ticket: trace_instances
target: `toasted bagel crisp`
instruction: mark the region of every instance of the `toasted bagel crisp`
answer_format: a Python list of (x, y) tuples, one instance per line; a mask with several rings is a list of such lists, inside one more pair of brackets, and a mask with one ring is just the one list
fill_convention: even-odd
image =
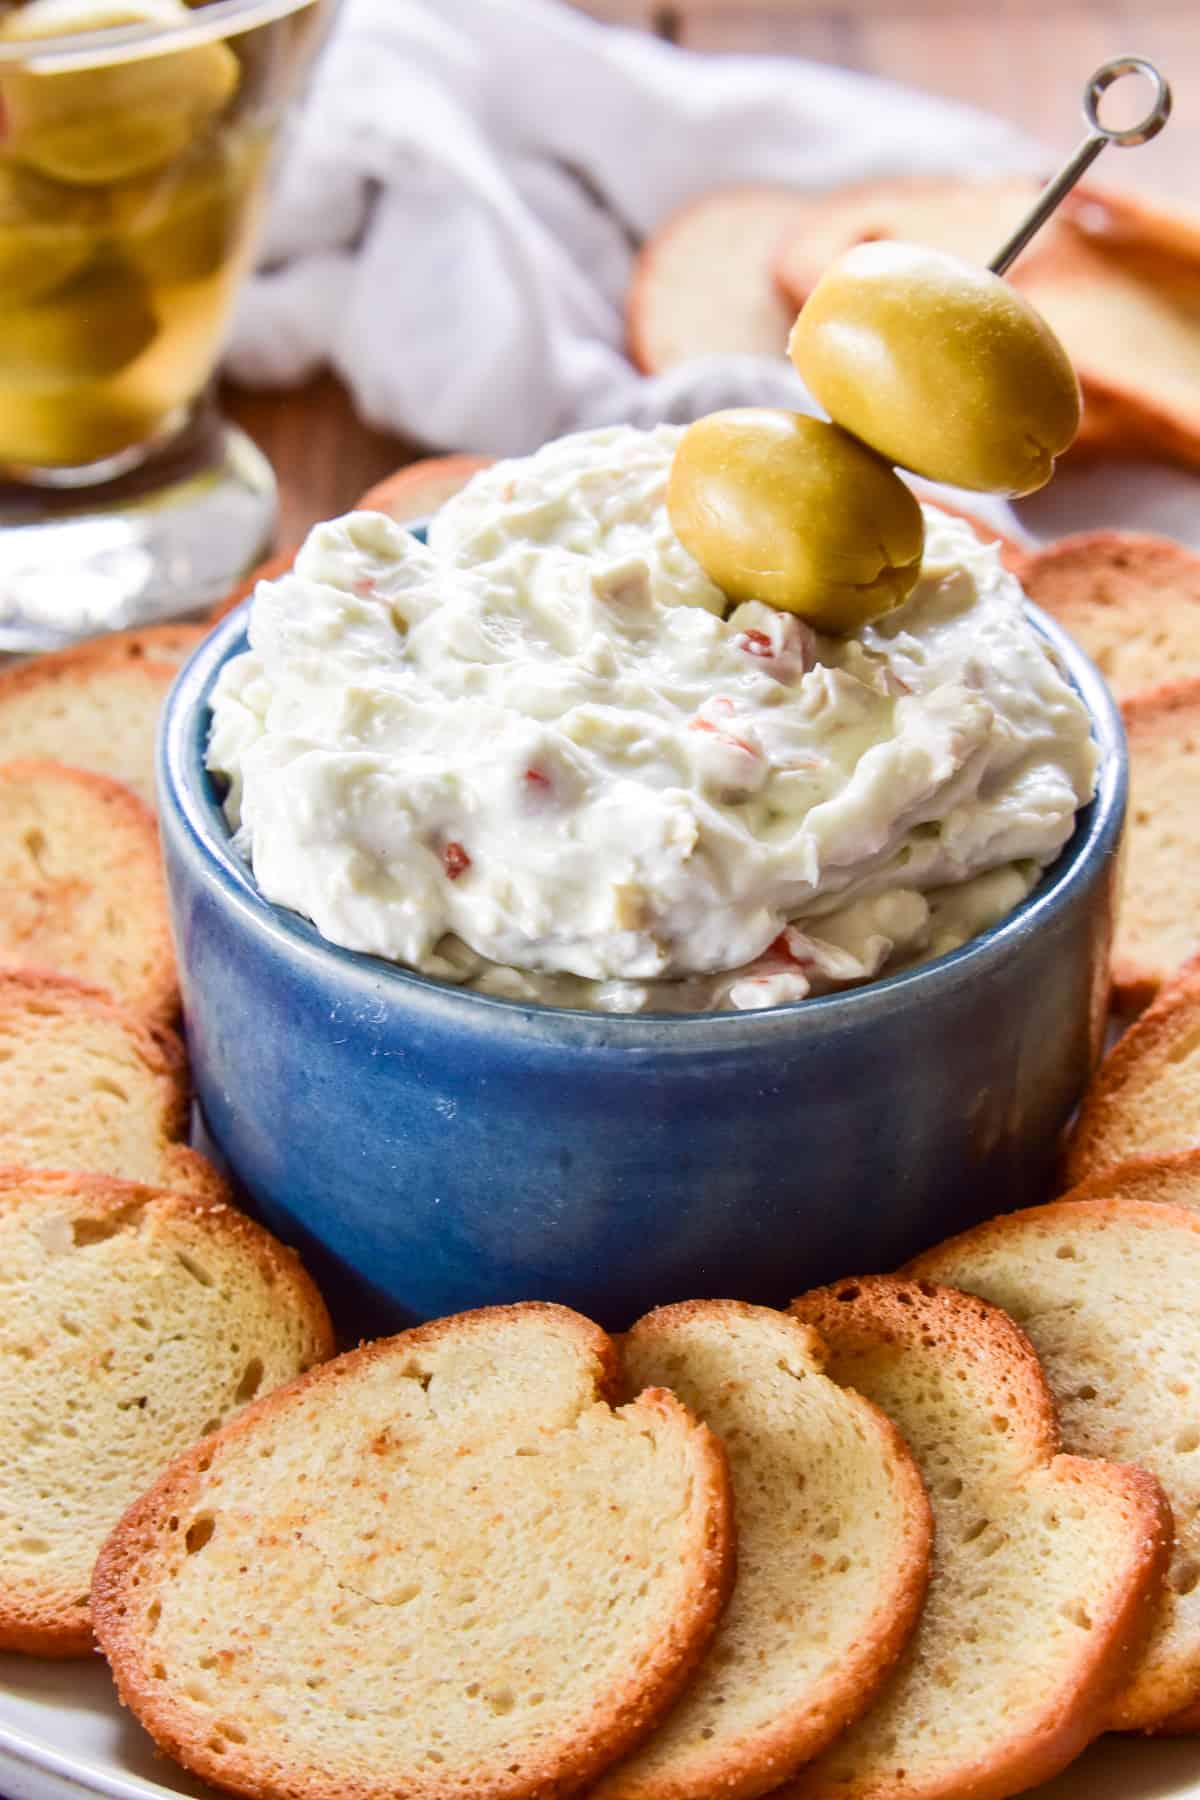
[(1090, 406), (1098, 406), (1117, 452), (1151, 451), (1189, 467), (1200, 463), (1200, 264), (1165, 257), (1153, 250), (1135, 256), (1126, 249), (1108, 251), (1076, 232), (1057, 239), (1051, 255), (1036, 257), (1016, 283), (1059, 336), (1077, 369), (1085, 400), (1085, 424)]
[(1064, 1184), (1072, 1188), (1135, 1156), (1200, 1149), (1200, 960), (1186, 964), (1162, 989), (1153, 1003), (1123, 1035), (1092, 1078), (1065, 1149)]
[(29, 659), (0, 672), (0, 764), (16, 759), (52, 759), (123, 783), (150, 809), (155, 806), (154, 743), (161, 706), (182, 662), (206, 635), (204, 626), (167, 625), (120, 633)]
[[(1003, 176), (979, 180), (953, 176), (886, 178), (840, 187), (813, 197), (789, 234), (779, 242), (774, 265), (775, 278), (795, 310), (802, 307), (827, 267), (855, 244), (878, 239), (897, 239), (924, 245), (985, 266), (1018, 223), (1039, 192), (1040, 183), (1032, 176)], [(1064, 228), (1058, 215), (1043, 230), (1029, 255), (1044, 254), (1047, 242)]]
[(468, 1793), (509, 1800), (564, 1794), (587, 1783), (648, 1733), (673, 1701), (710, 1640), (732, 1578), (733, 1525), (726, 1463), (717, 1440), (671, 1394), (655, 1389), (616, 1409), (616, 1351), (600, 1329), (564, 1308), (534, 1303), (458, 1315), (344, 1355), (258, 1403), (174, 1464), (126, 1515), (99, 1556), (93, 1590), (95, 1627), (124, 1701), (165, 1750), (198, 1774), (253, 1800), (462, 1800)]
[(108, 1174), (217, 1201), (229, 1199), (228, 1186), (208, 1161), (185, 1143), (189, 1122), (190, 1087), (183, 1045), (171, 1031), (151, 1024), (80, 983), (66, 978), (20, 972), (0, 973), (0, 1164)]
[(626, 302), (627, 340), (630, 358), (643, 372), (655, 374), (698, 356), (720, 353), (784, 355), (796, 308), (774, 283), (773, 266), (778, 248), (808, 214), (810, 203), (804, 195), (786, 187), (758, 184), (718, 189), (686, 204), (663, 222), (641, 248)]
[(1142, 194), (1085, 184), (1077, 188), (1071, 198), (1069, 217), (1073, 229), (1094, 243), (1129, 254), (1157, 254), (1181, 266), (1200, 266), (1200, 214), (1157, 201), (1150, 201)]
[(1181, 967), (1200, 953), (1200, 911), (1191, 876), (1197, 809), (1200, 804), (1200, 676), (1138, 692), (1122, 703), (1130, 761), (1130, 795), (1124, 851), (1125, 865), (1113, 962), (1114, 997), (1121, 1009), (1134, 1010), (1148, 1003)]
[(952, 1800), (1003, 1800), (1055, 1775), (1107, 1726), (1115, 1696), (1131, 1674), (1157, 1605), (1171, 1549), (1171, 1512), (1156, 1478), (1137, 1468), (1062, 1454), (1051, 1392), (1028, 1339), (1004, 1312), (973, 1296), (923, 1280), (872, 1276), (816, 1290), (794, 1303), (795, 1314), (825, 1338), (831, 1375), (881, 1405), (906, 1438), (926, 1481), (935, 1517), (934, 1561), (922, 1619), (875, 1706), (779, 1794), (786, 1800)]
[(1080, 1182), (1061, 1197), (1064, 1201), (1118, 1199), (1160, 1204), (1200, 1214), (1200, 1148), (1172, 1153), (1133, 1155)]
[(1103, 530), (1069, 536), (1026, 556), (1016, 571), (1030, 599), (1058, 620), (1093, 660), (1121, 701), (1161, 685), (1166, 674), (1173, 681), (1200, 676), (1200, 556), (1178, 542), (1145, 534)]
[(722, 1437), (730, 1463), (739, 1534), (737, 1583), (713, 1644), (681, 1700), (647, 1744), (600, 1780), (592, 1800), (682, 1800), (699, 1794), (746, 1800), (775, 1788), (867, 1709), (915, 1624), (925, 1591), (932, 1538), (932, 1514), (917, 1468), (894, 1427), (875, 1407), (822, 1373), (823, 1350), (815, 1334), (784, 1313), (731, 1301), (699, 1301), (664, 1307), (640, 1320), (621, 1341), (627, 1389), (667, 1386)]
[[(1084, 400), (1083, 424), (1072, 454), (1158, 454), (1194, 466), (1200, 458), (1200, 225), (1195, 216), (1086, 184), (1070, 195), (1007, 274), (1060, 336), (1079, 374)], [(882, 180), (837, 189), (811, 201), (777, 255), (774, 274), (794, 307), (802, 306), (828, 264), (854, 244), (869, 238), (895, 238), (926, 244), (984, 266), (1027, 209), (1040, 185), (1026, 176), (977, 180), (949, 177)]]
[(23, 760), (0, 765), (0, 969), (33, 968), (81, 980), (154, 1021), (169, 1022), (178, 1011), (178, 993), (165, 887), (155, 820), (140, 800), (119, 781), (51, 761)]
[[(1160, 1479), (1174, 1514), (1177, 1547), (1151, 1637), (1129, 1680), (1114, 1701), (1109, 1722), (1116, 1729), (1155, 1730), (1182, 1709), (1200, 1704), (1200, 1465), (1194, 1452), (1200, 1441), (1200, 1209), (1196, 1209), (1198, 1156), (1159, 1169), (1141, 1162), (1117, 1169), (1055, 1202), (994, 1219), (925, 1253), (911, 1265), (911, 1274), (966, 1289), (1004, 1308), (1024, 1329), (1038, 1352), (1060, 1413), (1065, 1448), (1082, 1456), (1132, 1461)], [(1187, 1207), (1163, 1203), (1171, 1185), (1192, 1197)]]
[(332, 1330), (323, 1302), (293, 1254), (231, 1207), (99, 1176), (0, 1167), (0, 1264), (5, 1282), (0, 1334), (0, 1545), (0, 1649), (61, 1658), (87, 1654), (92, 1647), (89, 1592), (95, 1555), (129, 1503), (151, 1483), (169, 1460), (250, 1402), (333, 1352)]

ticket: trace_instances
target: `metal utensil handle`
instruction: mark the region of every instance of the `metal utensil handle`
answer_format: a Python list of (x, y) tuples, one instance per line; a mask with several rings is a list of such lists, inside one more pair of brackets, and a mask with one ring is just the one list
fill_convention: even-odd
[[(995, 273), (1002, 276), (1109, 142), (1125, 147), (1147, 143), (1160, 132), (1171, 114), (1172, 96), (1168, 82), (1154, 64), (1141, 57), (1125, 56), (1106, 63), (1091, 76), (1084, 91), (1083, 110), (1091, 131), (1056, 175), (988, 267)], [(1129, 74), (1140, 74), (1152, 81), (1155, 91), (1151, 108), (1139, 123), (1122, 130), (1107, 127), (1100, 121), (1098, 108), (1101, 97), (1116, 81)]]

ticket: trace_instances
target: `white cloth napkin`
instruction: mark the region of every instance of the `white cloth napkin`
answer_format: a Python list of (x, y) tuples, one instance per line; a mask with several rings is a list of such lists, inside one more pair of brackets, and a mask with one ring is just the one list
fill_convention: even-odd
[[(228, 370), (248, 385), (291, 386), (328, 364), (345, 379), (364, 418), (434, 448), (517, 454), (571, 429), (614, 421), (684, 421), (726, 404), (807, 405), (802, 387), (783, 358), (713, 356), (646, 379), (623, 356), (623, 307), (636, 241), (686, 199), (722, 184), (767, 180), (817, 190), (878, 175), (1044, 169), (1047, 155), (996, 118), (863, 76), (789, 58), (697, 55), (590, 19), (550, 0), (346, 0), (285, 154), (258, 275), (246, 286), (227, 359)], [(1130, 523), (1123, 483), (1083, 481), (1082, 518)], [(1010, 509), (972, 496), (971, 505), (1018, 533)], [(1035, 537), (1054, 532), (1054, 509), (1041, 508), (1029, 528)], [(1194, 512), (1195, 484), (1186, 476), (1188, 507)]]
[(264, 248), (265, 270), (246, 290), (229, 356), (231, 372), (251, 384), (289, 385), (328, 362), (346, 379), (365, 418), (431, 446), (512, 454), (575, 427), (624, 419), (646, 424), (744, 400), (795, 402), (799, 384), (782, 359), (714, 358), (654, 380), (640, 377), (623, 355), (623, 305), (636, 240), (691, 195), (737, 181), (773, 181), (816, 189), (881, 173), (1026, 166), (1039, 161), (1035, 148), (989, 117), (855, 75), (788, 59), (692, 55), (637, 33), (605, 26), (547, 0), (346, 0), (283, 165)]

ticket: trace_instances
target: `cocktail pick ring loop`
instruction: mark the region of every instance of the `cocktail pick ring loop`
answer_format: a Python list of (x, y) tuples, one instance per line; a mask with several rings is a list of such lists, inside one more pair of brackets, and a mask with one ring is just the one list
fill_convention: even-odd
[[(1105, 64), (1093, 73), (1084, 89), (1083, 110), (1090, 132), (1036, 200), (1029, 212), (989, 265), (994, 274), (1004, 273), (1108, 144), (1130, 147), (1147, 143), (1160, 132), (1170, 116), (1172, 101), (1170, 86), (1156, 66), (1145, 58), (1124, 55)], [(1153, 101), (1143, 120), (1122, 130), (1103, 125), (1099, 115), (1100, 100), (1113, 84), (1129, 74), (1147, 77), (1154, 87)]]

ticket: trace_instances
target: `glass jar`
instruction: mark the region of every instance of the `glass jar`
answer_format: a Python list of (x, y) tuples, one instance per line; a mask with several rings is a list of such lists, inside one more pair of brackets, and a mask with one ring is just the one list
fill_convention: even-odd
[(189, 8), (182, 0), (31, 0), (0, 13), (0, 528), (0, 650), (35, 648), (110, 627), (196, 610), (222, 594), (264, 548), (274, 523), (275, 483), (265, 459), (205, 401), (240, 282), (251, 265), (274, 139), (330, 19), (335, 0), (216, 0)]

